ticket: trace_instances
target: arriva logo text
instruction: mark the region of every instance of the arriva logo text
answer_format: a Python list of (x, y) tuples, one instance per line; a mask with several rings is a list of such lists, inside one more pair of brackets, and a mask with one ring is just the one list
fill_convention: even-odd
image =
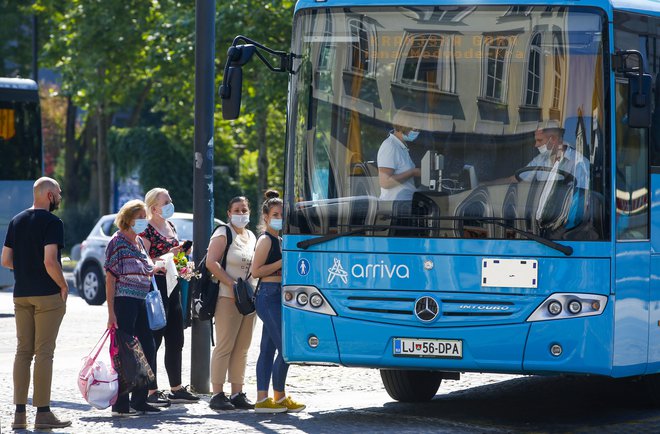
[(401, 279), (409, 279), (409, 268), (405, 265), (399, 265), (395, 264), (391, 265), (385, 264), (383, 260), (378, 264), (369, 264), (365, 265), (357, 264), (351, 267), (351, 275), (356, 278), (392, 278), (395, 276)]
[[(357, 264), (353, 265), (350, 269), (352, 277), (362, 279), (391, 278), (410, 279), (410, 274), (409, 268), (405, 265), (397, 265), (399, 264), (388, 265), (383, 261), (377, 264), (366, 264), (368, 265)], [(348, 274), (344, 269), (339, 258), (334, 258), (332, 267), (328, 269), (328, 283), (332, 283), (337, 277), (346, 285)]]

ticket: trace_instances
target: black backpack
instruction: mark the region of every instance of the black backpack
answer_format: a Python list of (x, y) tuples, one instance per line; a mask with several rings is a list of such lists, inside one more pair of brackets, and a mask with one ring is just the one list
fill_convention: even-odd
[[(198, 265), (196, 265), (196, 270), (200, 276), (191, 282), (192, 288), (192, 307), (193, 315), (200, 320), (204, 321), (213, 319), (219, 292), (219, 283), (214, 283), (212, 279), (212, 273), (206, 268), (206, 263), (208, 251)], [(214, 233), (219, 227), (224, 226), (227, 228), (226, 234), (227, 242), (221, 265), (223, 269), (226, 267), (226, 260), (228, 251), (232, 242), (232, 233), (228, 224), (221, 224), (216, 226), (212, 233)]]

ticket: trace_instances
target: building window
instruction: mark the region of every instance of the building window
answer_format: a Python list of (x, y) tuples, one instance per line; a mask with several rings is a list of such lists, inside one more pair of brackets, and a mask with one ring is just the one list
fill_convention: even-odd
[(504, 102), (506, 97), (507, 79), (507, 64), (509, 57), (509, 39), (506, 37), (486, 37), (484, 47), (486, 72), (484, 76), (485, 80), (483, 87), (482, 95), (484, 98), (498, 102)]
[(530, 45), (528, 60), (528, 65), (526, 79), (526, 88), (524, 105), (529, 106), (538, 107), (540, 101), (542, 64), (541, 37), (541, 33), (536, 33), (532, 38)]
[(399, 83), (421, 88), (431, 88), (451, 93), (455, 93), (455, 70), (453, 50), (453, 37), (432, 33), (409, 34), (404, 40), (402, 54), (399, 58), (397, 66), (396, 78)]
[(553, 81), (553, 91), (552, 104), (551, 106), (553, 110), (561, 110), (561, 104), (562, 74), (564, 59), (561, 38), (555, 33), (553, 47), (553, 72), (554, 76)]
[(376, 46), (370, 46), (370, 42), (375, 44), (375, 30), (372, 24), (366, 23), (361, 19), (350, 19), (348, 22), (349, 33), (351, 38), (351, 47), (349, 53), (349, 70), (359, 74), (372, 76), (375, 75), (376, 55)]

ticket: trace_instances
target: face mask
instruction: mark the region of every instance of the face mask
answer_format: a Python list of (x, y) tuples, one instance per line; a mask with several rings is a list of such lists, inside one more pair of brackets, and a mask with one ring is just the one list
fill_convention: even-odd
[(169, 203), (169, 204), (163, 206), (161, 210), (161, 215), (164, 219), (168, 219), (172, 217), (175, 209), (173, 203)]
[(548, 148), (545, 144), (537, 148), (538, 152), (541, 154), (546, 154), (548, 152)]
[(411, 142), (415, 140), (419, 135), (421, 133), (418, 131), (412, 130), (406, 134), (403, 135), (403, 139), (407, 142)]
[(249, 222), (249, 216), (248, 214), (242, 215), (236, 214), (232, 214), (231, 217), (231, 224), (238, 228), (244, 228)]
[(271, 219), (269, 225), (271, 228), (277, 231), (278, 231), (282, 230), (283, 220), (281, 219)]
[(148, 220), (146, 219), (136, 219), (132, 227), (133, 231), (137, 234), (139, 234), (143, 232), (147, 229), (148, 224)]

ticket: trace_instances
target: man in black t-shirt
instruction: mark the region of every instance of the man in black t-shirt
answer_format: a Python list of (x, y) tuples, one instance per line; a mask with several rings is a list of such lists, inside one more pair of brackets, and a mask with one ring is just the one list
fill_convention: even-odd
[(50, 410), (53, 356), (59, 328), (66, 310), (68, 287), (61, 266), (61, 250), (64, 244), (63, 222), (51, 212), (57, 209), (62, 199), (59, 184), (51, 178), (43, 177), (35, 182), (33, 189), (34, 199), (33, 206), (15, 216), (9, 224), (1, 258), (2, 266), (13, 270), (15, 279), (14, 292), (14, 301), (17, 342), (17, 347), (13, 371), (15, 414), (13, 429), (23, 429), (27, 427), (26, 408), (30, 378), (31, 361), (34, 357), (33, 406), (37, 407), (35, 429), (63, 428), (72, 425), (70, 421), (60, 420)]

